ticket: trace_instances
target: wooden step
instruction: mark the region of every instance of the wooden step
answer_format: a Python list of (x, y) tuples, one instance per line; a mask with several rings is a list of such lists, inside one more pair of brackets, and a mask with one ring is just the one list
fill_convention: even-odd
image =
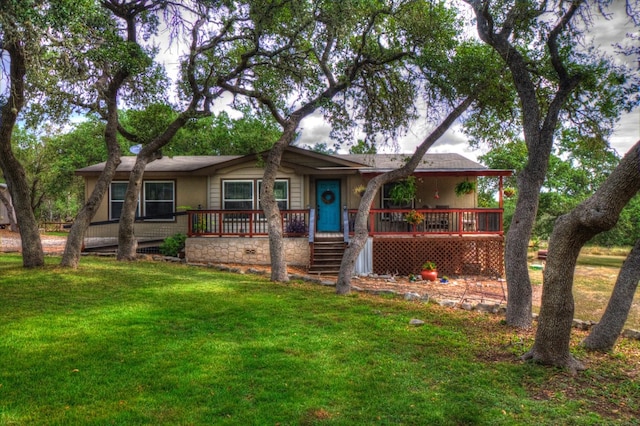
[(342, 238), (333, 238), (329, 239), (324, 239), (314, 242), (313, 258), (311, 260), (311, 264), (308, 272), (327, 275), (337, 275), (340, 269), (340, 265), (344, 254), (345, 244)]

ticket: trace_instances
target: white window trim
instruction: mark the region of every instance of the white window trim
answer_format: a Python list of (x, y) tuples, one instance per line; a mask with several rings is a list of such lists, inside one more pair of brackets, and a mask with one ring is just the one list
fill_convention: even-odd
[(227, 199), (225, 194), (226, 190), (226, 183), (251, 183), (251, 200), (250, 198), (252, 208), (250, 209), (254, 209), (255, 203), (255, 181), (251, 179), (223, 179), (222, 182), (221, 194), (222, 198), (221, 202), (221, 206), (223, 210), (237, 210), (235, 209), (226, 209), (225, 204), (227, 201), (231, 202), (248, 201), (250, 199)]
[[(113, 201), (118, 201), (124, 204), (124, 198), (121, 200), (114, 200), (112, 194), (113, 196), (113, 184), (123, 184), (126, 186), (128, 185), (128, 181), (112, 181), (109, 186), (108, 216), (108, 220), (119, 220), (121, 217), (113, 217), (113, 213), (112, 204)], [(137, 212), (140, 212), (140, 197), (138, 196)], [(126, 189), (125, 192), (126, 194)]]
[[(143, 216), (147, 216), (146, 207), (147, 209), (147, 202), (154, 203), (154, 202), (163, 203), (167, 203), (171, 201), (172, 205), (172, 212), (176, 212), (176, 182), (173, 180), (144, 180), (142, 186), (143, 197), (138, 197), (138, 209), (140, 212), (140, 198), (144, 199), (144, 210)], [(146, 196), (146, 183), (171, 183), (172, 187), (172, 200), (153, 200), (149, 201)], [(176, 218), (173, 214), (170, 218), (147, 219), (144, 221), (153, 222), (175, 222)]]

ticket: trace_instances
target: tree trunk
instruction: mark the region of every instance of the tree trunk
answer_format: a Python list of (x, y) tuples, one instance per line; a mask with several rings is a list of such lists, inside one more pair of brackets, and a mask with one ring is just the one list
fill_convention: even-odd
[[(564, 64), (558, 48), (557, 39), (568, 25), (580, 6), (580, 2), (573, 2), (562, 14), (561, 18), (547, 36), (546, 43), (551, 62), (558, 79), (555, 90), (545, 87), (541, 89), (537, 88), (534, 82), (537, 78), (532, 74), (529, 60), (512, 44), (513, 28), (505, 24), (506, 28), (498, 28), (486, 2), (479, 0), (464, 0), (473, 7), (477, 22), (477, 29), (479, 37), (499, 54), (509, 69), (521, 104), (524, 137), (528, 150), (528, 162), (518, 178), (518, 190), (519, 194), (516, 207), (506, 239), (505, 256), (508, 297), (506, 321), (508, 325), (524, 328), (530, 328), (532, 323), (532, 293), (528, 270), (527, 255), (528, 243), (538, 209), (539, 193), (545, 178), (559, 115), (568, 97), (578, 85), (582, 78), (580, 74), (570, 74)], [(507, 15), (517, 16), (522, 5), (517, 2), (503, 12)], [(551, 90), (551, 95), (546, 97), (541, 92)]]
[(572, 289), (574, 271), (579, 253), (583, 245), (596, 234), (612, 228), (617, 221), (622, 209), (640, 188), (639, 150), (640, 141), (625, 156), (617, 167), (593, 196), (586, 200), (569, 213), (560, 217), (556, 222), (550, 240), (546, 266), (543, 278), (544, 282), (541, 307), (535, 341), (532, 349), (522, 357), (543, 364), (566, 368), (573, 372), (585, 367), (571, 355), (569, 347), (574, 308)]
[(530, 179), (530, 173), (525, 169), (518, 178), (518, 188), (519, 194), (509, 230), (506, 235), (505, 254), (505, 267), (508, 295), (506, 319), (508, 325), (526, 329), (532, 327), (532, 288), (528, 270), (528, 244), (537, 213), (539, 197), (538, 196), (541, 185), (539, 177), (534, 180)]
[(351, 293), (351, 280), (354, 274), (356, 261), (365, 244), (368, 237), (368, 220), (371, 206), (378, 191), (386, 181), (382, 174), (370, 180), (368, 184), (365, 192), (361, 198), (354, 224), (354, 234), (344, 252), (341, 262), (338, 278), (336, 284), (336, 293), (342, 295)]
[(271, 270), (271, 280), (278, 282), (285, 282), (289, 281), (286, 262), (286, 254), (284, 248), (283, 234), (281, 214), (276, 201), (274, 191), (275, 182), (285, 148), (288, 146), (293, 137), (297, 124), (286, 128), (280, 138), (270, 150), (266, 161), (260, 196), (263, 210), (266, 216), (268, 228)]
[(613, 349), (615, 343), (623, 329), (633, 302), (633, 300), (640, 278), (640, 239), (638, 239), (635, 245), (629, 254), (620, 271), (611, 296), (606, 309), (600, 321), (593, 327), (591, 332), (582, 343), (585, 348), (603, 352), (607, 352)]
[(149, 161), (149, 157), (141, 152), (136, 158), (135, 164), (130, 174), (119, 223), (118, 234), (118, 239), (117, 260), (122, 261), (132, 261), (136, 259), (137, 245), (137, 240), (135, 236), (135, 218), (141, 186), (145, 168)]
[[(23, 266), (27, 268), (36, 267), (44, 266), (44, 253), (41, 242), (38, 225), (30, 202), (30, 191), (28, 186), (25, 172), (22, 166), (14, 156), (10, 148), (11, 133), (8, 135), (3, 134), (0, 135), (1, 142), (0, 166), (2, 168), (11, 196), (14, 209), (19, 226), (22, 248)], [(5, 138), (9, 140), (5, 144)], [(8, 144), (9, 150), (5, 149)]]
[(42, 248), (37, 221), (31, 206), (31, 194), (24, 169), (13, 153), (11, 143), (13, 129), (16, 123), (18, 115), (24, 104), (26, 66), (25, 61), (25, 53), (21, 43), (11, 40), (3, 44), (3, 48), (8, 54), (10, 62), (9, 71), (9, 82), (8, 86), (10, 94), (6, 102), (0, 109), (0, 166), (7, 182), (20, 232), (22, 247), (23, 267), (39, 267), (44, 265), (44, 252)]
[(157, 159), (163, 158), (160, 149), (168, 144), (176, 133), (181, 128), (187, 123), (188, 119), (195, 115), (194, 110), (200, 97), (197, 93), (193, 98), (188, 108), (167, 126), (164, 132), (143, 147), (137, 156), (136, 161), (130, 175), (119, 224), (117, 260), (124, 261), (132, 261), (136, 259), (137, 245), (137, 240), (135, 236), (135, 218), (142, 182), (147, 164)]
[(351, 289), (351, 279), (354, 273), (356, 260), (365, 244), (368, 237), (367, 223), (372, 204), (379, 189), (386, 183), (409, 176), (413, 172), (428, 150), (470, 106), (476, 98), (469, 96), (462, 101), (447, 116), (438, 127), (431, 132), (416, 149), (409, 161), (401, 168), (377, 176), (370, 180), (360, 202), (358, 211), (355, 218), (354, 233), (343, 255), (336, 287), (336, 294), (349, 294)]
[(78, 213), (71, 227), (65, 246), (61, 262), (61, 267), (77, 268), (80, 260), (82, 248), (84, 241), (84, 236), (104, 197), (107, 192), (116, 170), (121, 161), (120, 158), (120, 150), (118, 146), (117, 151), (110, 154), (103, 170), (100, 175), (92, 192), (82, 208)]
[(10, 229), (14, 232), (18, 232), (19, 228), (18, 227), (14, 216), (14, 212), (12, 204), (10, 200), (3, 191), (0, 191), (0, 201), (4, 205), (7, 212), (7, 216), (9, 223)]

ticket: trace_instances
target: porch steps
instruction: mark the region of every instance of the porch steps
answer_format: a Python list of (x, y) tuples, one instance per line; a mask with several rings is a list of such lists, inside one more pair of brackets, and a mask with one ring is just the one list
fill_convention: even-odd
[(345, 250), (345, 244), (342, 237), (337, 238), (325, 238), (317, 240), (313, 243), (313, 252), (310, 266), (308, 272), (312, 274), (337, 275), (339, 273), (341, 261)]

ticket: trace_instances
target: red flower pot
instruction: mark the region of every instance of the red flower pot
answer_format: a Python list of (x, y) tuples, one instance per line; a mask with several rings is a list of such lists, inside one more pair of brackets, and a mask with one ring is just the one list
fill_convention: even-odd
[(421, 276), (423, 280), (434, 281), (436, 281), (438, 275), (437, 270), (422, 270), (421, 272)]

